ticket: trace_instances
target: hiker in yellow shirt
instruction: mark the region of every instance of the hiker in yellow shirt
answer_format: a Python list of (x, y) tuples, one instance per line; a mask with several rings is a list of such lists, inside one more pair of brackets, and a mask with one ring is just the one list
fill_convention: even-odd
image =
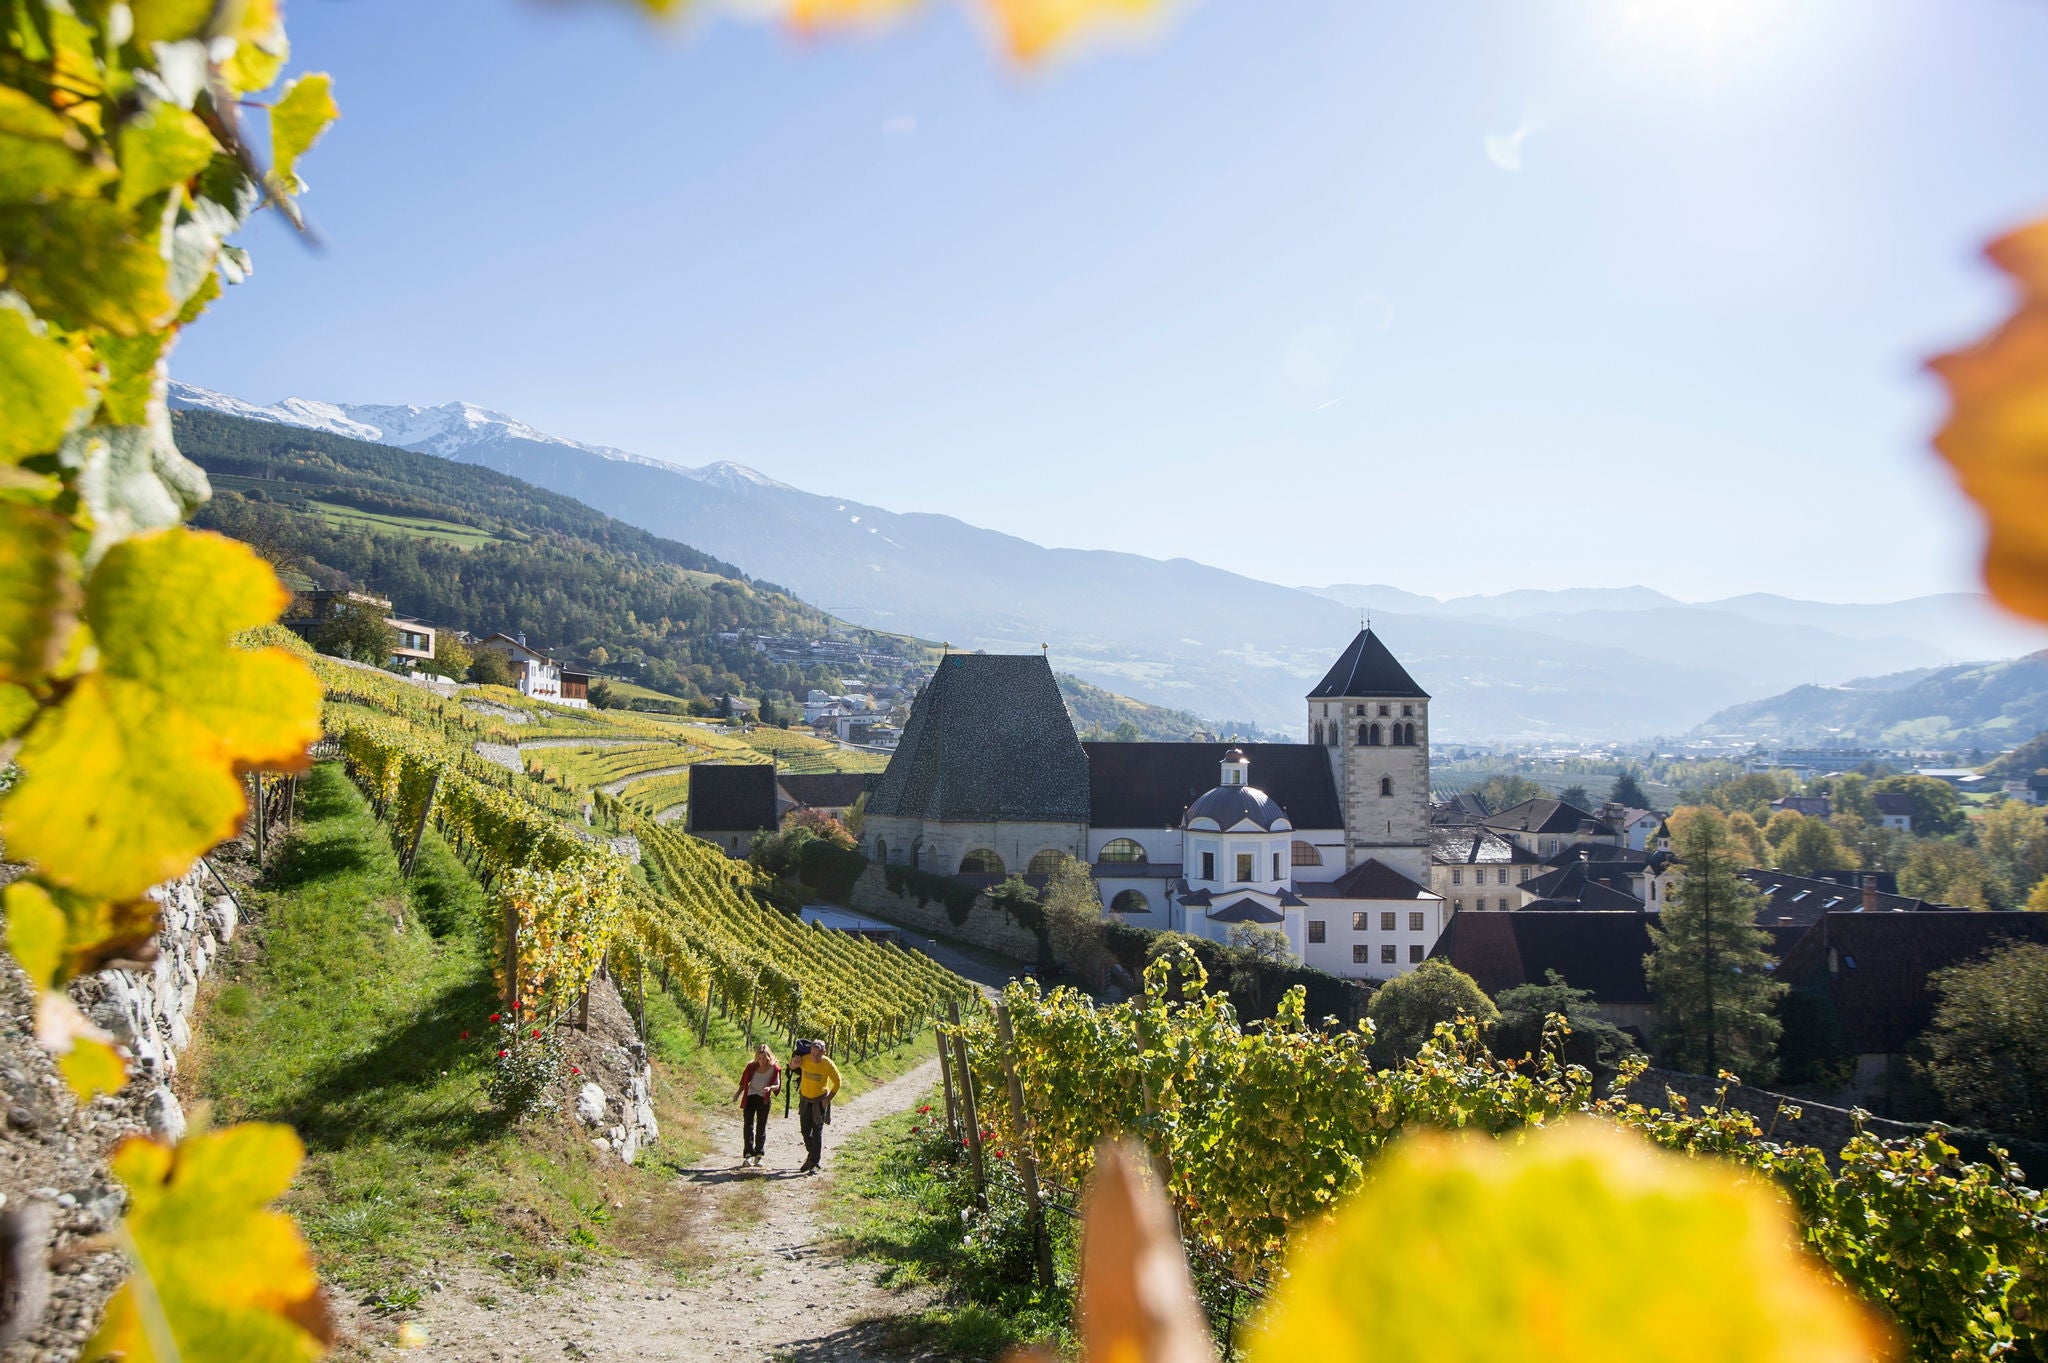
[(831, 1103), (842, 1084), (840, 1072), (826, 1053), (823, 1041), (798, 1041), (791, 1065), (798, 1083), (800, 1126), (808, 1157), (797, 1171), (802, 1174), (814, 1174), (821, 1164), (824, 1126), (829, 1123)]

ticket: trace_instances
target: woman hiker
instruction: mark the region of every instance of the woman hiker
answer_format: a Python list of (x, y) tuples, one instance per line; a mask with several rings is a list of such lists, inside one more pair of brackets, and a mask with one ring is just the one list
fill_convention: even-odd
[(841, 1074), (827, 1055), (824, 1042), (814, 1040), (799, 1043), (794, 1065), (799, 1083), (799, 1105), (800, 1123), (807, 1157), (797, 1172), (804, 1174), (815, 1173), (821, 1164), (824, 1126), (829, 1123), (831, 1101), (841, 1087)]
[(765, 1138), (772, 1095), (779, 1090), (783, 1069), (774, 1061), (769, 1047), (764, 1044), (756, 1046), (753, 1060), (743, 1070), (735, 1097), (742, 1110), (743, 1132), (743, 1149), (742, 1168), (749, 1164), (758, 1167), (765, 1152)]

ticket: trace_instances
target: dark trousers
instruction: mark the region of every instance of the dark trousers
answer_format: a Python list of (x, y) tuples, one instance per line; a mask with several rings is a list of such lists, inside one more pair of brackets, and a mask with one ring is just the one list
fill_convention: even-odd
[(805, 1163), (809, 1167), (818, 1167), (822, 1158), (823, 1133), (827, 1118), (827, 1099), (802, 1098), (799, 1107), (800, 1126), (807, 1154)]
[(744, 1099), (742, 1112), (743, 1120), (743, 1158), (765, 1155), (765, 1140), (768, 1121), (772, 1105), (767, 1095), (747, 1094)]

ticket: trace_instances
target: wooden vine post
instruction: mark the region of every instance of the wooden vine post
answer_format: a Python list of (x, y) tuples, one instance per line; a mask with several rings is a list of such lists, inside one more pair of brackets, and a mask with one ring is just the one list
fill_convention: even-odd
[(425, 796), (409, 840), (402, 867), (404, 876), (409, 880), (413, 875), (420, 846), (431, 816), (441, 778), (440, 772), (436, 771), (430, 779)]
[(986, 1171), (972, 1077), (958, 1003), (950, 1004), (950, 1014), (953, 1025), (952, 1043), (966, 1125), (966, 1133), (975, 1185), (977, 1206), (983, 1210), (987, 1209)]
[(260, 773), (251, 773), (250, 779), (252, 786), (252, 803), (254, 814), (254, 842), (255, 856), (259, 871), (265, 867), (266, 857), (266, 831), (265, 826), (266, 806), (263, 781)]
[(520, 994), (518, 938), (519, 934), (518, 909), (515, 901), (508, 896), (505, 903), (503, 928), (505, 943), (505, 1003), (509, 1007), (517, 1004)]
[(945, 1108), (945, 1116), (949, 1142), (957, 1141), (960, 1137), (956, 1113), (956, 1104), (948, 1039), (943, 1030), (934, 1023), (934, 1029), (937, 1036), (937, 1053), (940, 1064)]
[(1008, 1091), (1011, 1145), (1027, 1202), (1029, 1226), (1035, 1248), (1039, 1285), (1047, 1290), (1055, 1286), (1055, 1272), (1034, 1155), (1028, 1145), (1024, 1097), (1014, 1060), (1015, 1038), (1007, 1006), (999, 999), (994, 1003), (994, 1016), (999, 1038), (1001, 1063)]
[(715, 981), (707, 979), (706, 991), (702, 1014), (700, 1019), (699, 1040), (700, 1047), (706, 1043), (715, 987)]

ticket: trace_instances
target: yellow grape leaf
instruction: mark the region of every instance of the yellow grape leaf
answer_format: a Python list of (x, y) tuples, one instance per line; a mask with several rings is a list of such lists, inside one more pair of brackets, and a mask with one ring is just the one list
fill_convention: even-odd
[(1642, 1363), (1863, 1363), (1890, 1356), (1888, 1341), (1872, 1317), (1796, 1249), (1792, 1215), (1775, 1192), (1721, 1164), (1665, 1154), (1635, 1136), (1588, 1119), (1510, 1139), (1411, 1136), (1389, 1153), (1366, 1188), (1290, 1246), (1287, 1276), (1254, 1334), (1248, 1356), (1253, 1363), (1292, 1363), (1313, 1357), (1391, 1363)]
[(40, 331), (32, 320), (17, 309), (0, 305), (0, 462), (15, 463), (25, 457), (54, 450), (90, 401), (85, 371), (77, 356), (60, 341)]
[(109, 177), (112, 170), (96, 158), (79, 126), (19, 89), (0, 85), (0, 202), (27, 202), (49, 196), (90, 194)]
[(34, 714), (36, 707), (35, 696), (24, 687), (13, 683), (0, 683), (0, 741), (13, 738)]
[(1028, 62), (1044, 58), (1056, 48), (1091, 30), (1115, 25), (1128, 28), (1152, 16), (1160, 7), (1159, 0), (986, 0), (1013, 56)]
[(105, 366), (106, 379), (98, 421), (113, 426), (142, 426), (150, 420), (150, 403), (155, 394), (158, 361), (171, 337), (170, 332), (158, 331), (131, 338), (102, 335), (95, 339), (94, 351)]
[(81, 1356), (87, 1361), (115, 1357), (134, 1363), (170, 1363), (153, 1345), (152, 1334), (167, 1332), (182, 1359), (195, 1363), (295, 1363), (320, 1357), (331, 1332), (310, 1255), (289, 1217), (268, 1207), (289, 1186), (304, 1150), (289, 1126), (248, 1124), (188, 1136), (175, 1150), (145, 1138), (131, 1138), (117, 1147), (110, 1164), (129, 1192), (130, 1204), (124, 1226), (137, 1272), (109, 1304), (101, 1326)]
[(73, 1038), (71, 1048), (57, 1057), (57, 1069), (79, 1102), (88, 1103), (99, 1094), (116, 1092), (127, 1083), (126, 1065), (111, 1045), (89, 1037)]
[[(0, 682), (35, 685), (49, 672), (68, 633), (78, 604), (75, 566), (69, 547), (73, 529), (66, 519), (42, 507), (0, 502)], [(10, 314), (0, 309), (0, 329)]]
[(134, 900), (150, 885), (181, 873), (206, 849), (234, 833), (245, 811), (241, 770), (301, 768), (320, 733), (321, 684), (307, 666), (281, 649), (236, 650), (228, 642), (238, 631), (273, 621), (290, 598), (269, 567), (247, 547), (217, 535), (177, 528), (125, 540), (108, 550), (88, 585), (85, 616), (99, 647), (99, 665), (31, 729), (19, 753), (22, 776), (0, 809), (0, 835), (12, 855), (38, 864), (45, 879), (83, 895), (108, 900)]
[(338, 116), (339, 111), (332, 97), (330, 76), (323, 72), (304, 75), (289, 82), (270, 111), (273, 165), (271, 171), (272, 184), (279, 192), (289, 194), (302, 192), (304, 185), (294, 174), (297, 160)]
[(29, 881), (16, 881), (3, 892), (7, 919), (7, 948), (38, 989), (49, 989), (55, 981), (66, 943), (67, 927), (65, 916), (44, 888)]
[(1933, 443), (1955, 471), (1962, 486), (1989, 519), (1984, 578), (1991, 594), (2006, 607), (2039, 620), (2048, 620), (2048, 219), (2010, 233), (1987, 247), (1987, 257), (2018, 284), (2021, 296), (2014, 312), (1996, 331), (1974, 345), (1929, 362), (1949, 390), (1952, 410)]
[(121, 170), (116, 202), (128, 208), (176, 184), (184, 183), (204, 169), (221, 147), (203, 122), (191, 112), (170, 104), (159, 103), (146, 107), (122, 125), (118, 136)]
[(237, 93), (247, 93), (267, 88), (276, 78), (289, 54), (281, 0), (240, 0), (228, 10), (234, 16), (229, 35), (236, 41), (232, 53), (220, 67), (222, 77)]
[(98, 327), (129, 337), (161, 325), (176, 309), (168, 289), (168, 263), (155, 234), (139, 234), (136, 216), (108, 201), (96, 199), (63, 199), (41, 204), (0, 205), (0, 256), (8, 263), (7, 283), (24, 297), (39, 315), (70, 329)]

